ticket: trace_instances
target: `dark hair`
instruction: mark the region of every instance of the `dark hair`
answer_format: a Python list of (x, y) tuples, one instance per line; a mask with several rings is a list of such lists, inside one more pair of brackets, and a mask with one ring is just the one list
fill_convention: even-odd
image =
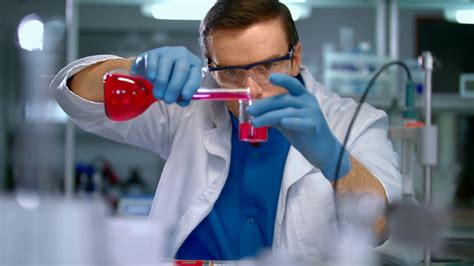
[(299, 40), (298, 33), (290, 12), (287, 6), (277, 0), (218, 0), (214, 5), (207, 13), (200, 26), (200, 43), (205, 56), (209, 59), (207, 39), (216, 29), (245, 29), (256, 23), (270, 20), (278, 18), (280, 19), (287, 35), (287, 39), (289, 44), (289, 49), (295, 45)]

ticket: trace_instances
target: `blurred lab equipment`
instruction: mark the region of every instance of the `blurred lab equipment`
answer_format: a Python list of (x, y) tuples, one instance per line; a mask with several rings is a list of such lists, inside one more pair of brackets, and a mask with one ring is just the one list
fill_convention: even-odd
[(104, 201), (111, 215), (122, 216), (147, 216), (151, 209), (151, 205), (153, 198), (152, 194), (149, 194), (148, 184), (142, 175), (139, 167), (132, 167), (129, 171), (127, 178), (120, 180), (118, 176), (113, 169), (111, 164), (105, 158), (99, 158), (92, 164), (78, 163), (76, 166), (74, 191), (75, 191), (74, 197), (81, 199), (100, 199)]
[[(137, 75), (126, 70), (115, 70), (104, 74), (104, 106), (106, 115), (112, 120), (120, 122), (131, 119), (141, 114), (157, 101), (152, 92), (153, 88), (153, 84), (141, 76)], [(199, 88), (196, 93), (192, 96), (192, 100), (225, 101), (238, 100), (240, 105), (240, 124), (239, 129), (240, 141), (257, 142), (267, 141), (267, 127), (255, 128), (249, 123), (251, 116), (247, 114), (245, 107), (251, 104), (250, 92), (250, 88)]]
[[(402, 66), (408, 75), (408, 80), (405, 93), (406, 107), (403, 114), (404, 122), (403, 127), (393, 127), (389, 129), (389, 138), (402, 140), (402, 156), (401, 160), (402, 188), (403, 196), (400, 201), (391, 203), (391, 207), (388, 211), (391, 241), (384, 246), (392, 246), (385, 257), (401, 258), (405, 264), (413, 264), (419, 261), (417, 254), (421, 247), (424, 247), (424, 261), (426, 266), (431, 263), (431, 249), (439, 243), (441, 229), (445, 223), (442, 212), (431, 207), (431, 170), (437, 163), (437, 127), (431, 124), (431, 109), (432, 75), (434, 59), (430, 52), (423, 52), (419, 59), (419, 66), (424, 72), (424, 123), (418, 122), (415, 112), (415, 84), (407, 65), (402, 62), (397, 61), (386, 64), (372, 77), (362, 96), (358, 107), (351, 121), (356, 119), (362, 103), (364, 103), (370, 89), (384, 70), (393, 65)], [(413, 158), (412, 154), (416, 146), (418, 162), (424, 167), (425, 193), (425, 204), (421, 206), (415, 203), (413, 189)], [(343, 146), (347, 143), (352, 127), (352, 122), (346, 134)], [(342, 152), (338, 162), (337, 172), (342, 158)], [(337, 222), (341, 228), (340, 217), (337, 217)], [(337, 191), (337, 179), (334, 185), (334, 190)], [(392, 254), (405, 254), (402, 256), (397, 256)], [(341, 208), (336, 203), (336, 209)]]
[(93, 166), (89, 165), (77, 165), (76, 168), (76, 184), (75, 189), (76, 187), (76, 192), (80, 195), (88, 196), (92, 196), (93, 194), (97, 194), (99, 191), (100, 184), (95, 180), (94, 175), (96, 170)]
[(138, 168), (132, 168), (126, 181), (124, 182), (123, 187), (123, 194), (127, 196), (139, 196), (143, 195), (147, 193), (147, 187), (142, 177)]
[(119, 217), (146, 217), (150, 214), (153, 201), (153, 195), (141, 195), (139, 196), (122, 196), (118, 203), (116, 214)]
[(0, 265), (49, 265), (53, 266), (68, 265), (161, 265), (171, 261), (171, 245), (173, 233), (173, 228), (145, 218), (116, 217), (112, 218), (106, 216), (106, 209), (102, 201), (97, 199), (77, 200), (64, 200), (60, 198), (48, 197), (38, 197), (34, 194), (17, 194), (16, 198), (7, 197), (0, 197), (0, 208), (2, 215), (0, 223)]
[(460, 75), (460, 95), (463, 97), (470, 97), (470, 98), (474, 97), (474, 73), (464, 73)]
[(36, 194), (19, 192), (15, 197), (0, 197), (0, 209), (2, 213), (0, 221), (0, 265), (62, 265), (74, 263), (84, 265), (99, 265), (101, 257), (105, 257), (105, 240), (102, 235), (105, 220), (103, 207), (100, 202), (84, 201), (63, 201), (59, 199), (40, 197)]
[[(64, 122), (65, 115), (50, 97), (47, 90), (50, 81), (56, 71), (56, 66), (60, 64), (61, 54), (61, 42), (64, 36), (64, 22), (59, 18), (43, 19), (34, 13), (26, 16), (20, 21), (17, 31), (17, 48), (19, 60), (19, 74), (22, 78), (19, 82), (19, 93), (20, 99), (17, 103), (17, 111), (12, 116), (12, 125), (15, 133), (12, 144), (12, 154), (11, 177), (10, 185), (15, 184), (16, 191), (29, 191), (33, 193), (61, 193), (60, 180), (58, 173), (57, 162), (62, 162), (61, 130), (59, 122)], [(48, 156), (44, 156), (44, 151), (48, 151)]]
[(339, 42), (340, 50), (344, 52), (351, 52), (353, 51), (355, 47), (354, 42), (354, 32), (353, 28), (349, 27), (341, 27), (339, 30)]
[(146, 218), (134, 218), (126, 217), (122, 218), (108, 219), (105, 224), (106, 228), (107, 249), (106, 264), (102, 265), (116, 265), (120, 266), (137, 265), (171, 265), (173, 255), (171, 245), (174, 232), (172, 226), (164, 225), (152, 220)]
[[(413, 188), (413, 176), (415, 147), (418, 164), (424, 167), (424, 205), (421, 209), (418, 206), (413, 206), (409, 200), (402, 201), (398, 208), (403, 210), (397, 212), (400, 215), (394, 215), (395, 221), (408, 223), (412, 225), (420, 220), (427, 221), (424, 225), (424, 230), (415, 231), (411, 230), (407, 226), (396, 231), (400, 231), (411, 232), (420, 237), (414, 237), (414, 235), (406, 232), (404, 235), (417, 240), (411, 241), (419, 246), (423, 245), (425, 249), (424, 264), (429, 266), (431, 262), (431, 248), (436, 244), (435, 242), (439, 233), (439, 227), (443, 222), (438, 212), (432, 208), (431, 203), (432, 168), (437, 165), (438, 151), (438, 130), (436, 125), (432, 125), (432, 73), (434, 66), (434, 58), (430, 52), (426, 50), (419, 58), (419, 66), (424, 72), (424, 89), (423, 93), (424, 105), (423, 113), (424, 117), (424, 122), (418, 122), (414, 111), (415, 105), (415, 85), (410, 83), (407, 84), (405, 99), (405, 110), (402, 118), (406, 121), (402, 127), (393, 127), (389, 129), (389, 137), (393, 139), (398, 139), (402, 141), (401, 173), (402, 175), (402, 191), (405, 199), (409, 199), (414, 197)], [(410, 209), (420, 209), (417, 211), (410, 211)], [(416, 215), (407, 215), (407, 211), (410, 213)], [(403, 217), (406, 219), (401, 219), (396, 217)], [(402, 241), (407, 239), (402, 237)]]

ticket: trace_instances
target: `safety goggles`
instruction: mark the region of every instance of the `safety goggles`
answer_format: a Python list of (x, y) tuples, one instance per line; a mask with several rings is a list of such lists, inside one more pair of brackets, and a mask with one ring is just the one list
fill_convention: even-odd
[(243, 87), (248, 77), (252, 77), (259, 85), (267, 85), (270, 83), (268, 79), (271, 74), (276, 73), (288, 74), (291, 69), (291, 59), (293, 58), (294, 48), (291, 48), (288, 53), (280, 57), (269, 59), (246, 65), (221, 67), (211, 66), (212, 62), (209, 60), (208, 66), (208, 70), (220, 86), (225, 87)]

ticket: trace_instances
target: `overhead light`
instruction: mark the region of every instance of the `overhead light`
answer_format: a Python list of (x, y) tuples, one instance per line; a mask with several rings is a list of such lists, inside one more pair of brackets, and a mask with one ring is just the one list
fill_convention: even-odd
[[(192, 1), (178, 0), (173, 1), (169, 0), (153, 4), (146, 4), (141, 6), (142, 14), (158, 19), (165, 20), (202, 20), (210, 8), (214, 5), (215, 1), (209, 0)], [(306, 18), (311, 15), (311, 8), (304, 4), (307, 0), (287, 0), (282, 2), (286, 3), (291, 13), (294, 20), (298, 20)]]
[(456, 12), (456, 19), (458, 23), (467, 24), (474, 24), (474, 10), (459, 10), (457, 11)]
[(141, 9), (143, 14), (152, 17), (156, 19), (167, 20), (202, 20), (207, 12), (212, 6), (215, 3), (211, 1), (201, 1), (182, 3), (184, 2), (164, 2), (162, 3), (142, 5)]
[(287, 4), (290, 3), (290, 4), (293, 3), (305, 3), (308, 1), (304, 0), (284, 0), (280, 2)]
[(20, 47), (25, 50), (30, 51), (39, 50), (43, 50), (44, 36), (44, 24), (36, 14), (32, 14), (23, 18), (18, 27), (17, 33)]
[(311, 16), (311, 7), (307, 6), (308, 5), (294, 4), (287, 4), (288, 7), (291, 13), (293, 20), (296, 20), (294, 21), (305, 19)]
[(444, 16), (446, 20), (457, 23), (466, 24), (474, 24), (474, 9), (446, 9), (444, 12)]

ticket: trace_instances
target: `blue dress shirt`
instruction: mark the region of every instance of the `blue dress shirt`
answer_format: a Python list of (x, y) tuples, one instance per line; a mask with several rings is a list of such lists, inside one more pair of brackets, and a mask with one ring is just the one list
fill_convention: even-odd
[(231, 113), (232, 127), (232, 140), (231, 163), (228, 178), (221, 193), (209, 215), (195, 228), (178, 250), (176, 259), (185, 260), (235, 260), (243, 258), (256, 256), (261, 250), (272, 246), (274, 225), (283, 172), (290, 144), (280, 132), (273, 128), (268, 129), (268, 141), (255, 145), (239, 141), (238, 128), (238, 121)]

